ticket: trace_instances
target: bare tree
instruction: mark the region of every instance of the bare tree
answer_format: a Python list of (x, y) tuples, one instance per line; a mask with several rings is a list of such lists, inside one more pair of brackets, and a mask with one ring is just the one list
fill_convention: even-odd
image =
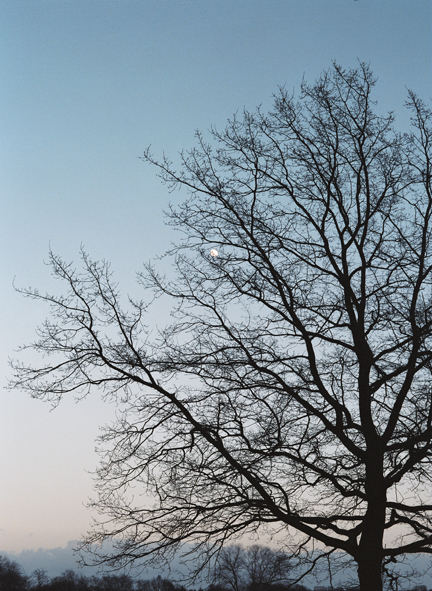
[(49, 578), (46, 570), (44, 569), (38, 569), (40, 568), (36, 569), (32, 572), (31, 579), (33, 584), (33, 588), (38, 589), (43, 589), (44, 587), (45, 586), (49, 584)]
[(291, 562), (289, 556), (283, 552), (274, 550), (268, 547), (257, 545), (253, 545), (245, 549), (245, 567), (247, 586), (248, 591), (267, 591), (271, 585), (288, 582), (291, 574)]
[(241, 546), (237, 545), (233, 545), (223, 548), (219, 554), (213, 570), (213, 578), (216, 583), (232, 591), (242, 591), (244, 587), (244, 552)]
[(291, 563), (288, 555), (280, 551), (276, 551), (264, 546), (255, 545), (245, 548), (233, 544), (222, 549), (217, 558), (214, 569), (214, 581), (224, 587), (233, 591), (266, 591), (273, 585), (280, 583), (288, 583), (291, 572)]
[(19, 565), (6, 557), (0, 555), (0, 591), (25, 591), (29, 586), (28, 578), (23, 574)]
[[(146, 303), (131, 300), (123, 307), (108, 264), (83, 257), (83, 267), (77, 269), (51, 254), (53, 273), (66, 283), (63, 296), (26, 293), (53, 306), (51, 314), (32, 349), (49, 357), (38, 366), (17, 366), (15, 384), (40, 398), (56, 401), (71, 393), (85, 394), (96, 388), (120, 399), (124, 414), (102, 437), (105, 451), (99, 472), (98, 497), (93, 504), (102, 516), (86, 539), (88, 545), (114, 540), (114, 553), (99, 559), (126, 562), (171, 551), (185, 540), (207, 549), (207, 557), (235, 536), (269, 526), (298, 548), (320, 547), (328, 554), (339, 550), (357, 561), (361, 591), (381, 591), (383, 572), (405, 554), (432, 551), (431, 448), (432, 429), (431, 326), (431, 111), (411, 92), (407, 101), (413, 117), (411, 133), (396, 133), (392, 114), (376, 113), (372, 97), (374, 79), (366, 64), (350, 71), (335, 65), (314, 84), (303, 83), (298, 98), (280, 90), (270, 113), (248, 112), (229, 121), (224, 132), (213, 131), (211, 144), (198, 134), (196, 147), (183, 155), (178, 171), (168, 160), (156, 161), (148, 151), (143, 158), (156, 166), (166, 183), (188, 189), (189, 197), (170, 209), (169, 220), (183, 231), (185, 239), (170, 252), (176, 272), (172, 279), (163, 277), (150, 267), (140, 277), (143, 286), (173, 300), (172, 322), (157, 335), (143, 324)], [(141, 491), (151, 490), (156, 501), (149, 507), (139, 500)]]

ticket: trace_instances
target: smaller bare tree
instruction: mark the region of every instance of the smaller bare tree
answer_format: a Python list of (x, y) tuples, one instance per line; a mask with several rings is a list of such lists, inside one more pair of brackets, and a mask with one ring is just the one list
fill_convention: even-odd
[(291, 561), (286, 553), (273, 550), (267, 547), (256, 545), (246, 548), (236, 545), (225, 547), (219, 554), (214, 570), (214, 581), (219, 584), (233, 591), (262, 591), (275, 583), (288, 583), (291, 567)]
[(33, 571), (31, 578), (32, 584), (34, 589), (41, 589), (49, 583), (49, 578), (47, 572), (43, 569), (38, 568)]

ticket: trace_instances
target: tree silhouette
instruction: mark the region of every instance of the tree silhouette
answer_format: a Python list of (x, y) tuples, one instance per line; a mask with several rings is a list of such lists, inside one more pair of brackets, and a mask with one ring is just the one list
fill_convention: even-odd
[(39, 589), (43, 589), (47, 586), (49, 582), (49, 578), (47, 573), (46, 570), (37, 568), (33, 572), (31, 577), (32, 583), (33, 583), (32, 588)]
[(233, 545), (222, 549), (215, 564), (213, 576), (215, 583), (232, 591), (266, 591), (274, 585), (281, 583), (287, 583), (291, 577), (291, 565), (289, 557), (282, 552), (263, 546), (255, 545), (245, 548), (237, 545)]
[(18, 564), (1, 555), (0, 557), (0, 591), (23, 591), (28, 588), (28, 580), (26, 576), (22, 574), (21, 569)]
[[(125, 412), (101, 437), (104, 447), (95, 506), (101, 513), (100, 523), (87, 536), (86, 545), (113, 540), (113, 553), (99, 560), (126, 562), (171, 552), (184, 541), (194, 542), (208, 560), (228, 540), (268, 525), (298, 549), (321, 547), (325, 556), (339, 550), (356, 560), (361, 591), (381, 591), (383, 572), (406, 553), (431, 552), (432, 531), (430, 494), (432, 421), (431, 390), (431, 111), (411, 92), (408, 99), (413, 125), (410, 133), (395, 132), (393, 115), (376, 113), (371, 95), (375, 80), (366, 64), (350, 71), (335, 65), (314, 84), (303, 83), (298, 98), (280, 90), (269, 113), (249, 111), (229, 121), (224, 131), (212, 131), (210, 143), (198, 134), (196, 147), (183, 155), (179, 170), (165, 158), (158, 162), (147, 150), (143, 159), (155, 165), (167, 184), (189, 190), (188, 198), (169, 209), (169, 222), (181, 229), (185, 238), (166, 256), (172, 256), (175, 275), (165, 278), (150, 266), (140, 276), (141, 285), (173, 303), (171, 322), (157, 334), (143, 324), (148, 303), (132, 300), (123, 305), (107, 262), (93, 262), (84, 252), (79, 270), (51, 253), (52, 270), (66, 284), (61, 297), (24, 289), (28, 296), (51, 303), (51, 314), (31, 348), (49, 357), (37, 366), (17, 365), (15, 385), (53, 403), (70, 393), (86, 394), (95, 388), (119, 399)], [(146, 507), (132, 491), (151, 489), (156, 500)]]

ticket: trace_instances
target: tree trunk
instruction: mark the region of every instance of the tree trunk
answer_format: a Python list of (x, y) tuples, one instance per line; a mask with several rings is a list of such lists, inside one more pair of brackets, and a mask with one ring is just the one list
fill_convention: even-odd
[(369, 556), (364, 556), (358, 560), (358, 580), (359, 578), (360, 591), (382, 591), (383, 587), (382, 580), (382, 565), (381, 552), (379, 558), (372, 551)]
[(382, 578), (383, 540), (385, 517), (386, 495), (383, 472), (383, 457), (378, 451), (371, 453), (370, 457), (366, 463), (366, 483), (365, 490), (368, 501), (368, 505), (364, 521), (357, 559), (360, 591), (382, 591), (383, 587)]

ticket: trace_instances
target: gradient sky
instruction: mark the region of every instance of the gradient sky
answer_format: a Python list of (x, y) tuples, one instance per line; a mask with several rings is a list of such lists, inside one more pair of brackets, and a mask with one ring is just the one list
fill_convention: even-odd
[[(381, 109), (401, 112), (408, 87), (428, 100), (432, 95), (432, 0), (34, 0), (1, 0), (0, 7), (1, 228), (2, 278), (1, 336), (2, 386), (9, 374), (7, 359), (20, 344), (31, 341), (36, 324), (44, 317), (44, 309), (18, 296), (11, 285), (49, 287), (52, 283), (44, 262), (49, 246), (67, 258), (76, 258), (81, 243), (94, 256), (110, 259), (125, 290), (130, 289), (141, 263), (161, 252), (173, 237), (163, 224), (162, 209), (180, 194), (170, 195), (138, 157), (149, 143), (155, 152), (174, 156), (180, 148), (193, 145), (193, 130), (220, 126), (238, 109), (270, 105), (272, 93), (281, 85), (294, 89), (304, 76), (311, 81), (335, 59), (344, 66), (355, 65), (357, 59), (369, 61), (379, 79), (377, 94)], [(3, 390), (0, 417), (0, 550), (61, 546), (85, 532), (91, 514), (82, 506), (93, 490), (89, 472), (98, 465), (93, 445), (99, 426), (113, 418), (115, 409), (94, 398), (76, 405), (68, 400), (51, 413), (48, 406), (20, 392)]]

